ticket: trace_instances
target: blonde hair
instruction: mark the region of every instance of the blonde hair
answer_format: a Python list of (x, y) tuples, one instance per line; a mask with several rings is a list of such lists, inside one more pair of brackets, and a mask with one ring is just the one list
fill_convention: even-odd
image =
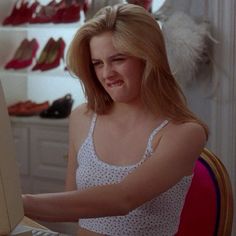
[(201, 121), (187, 108), (185, 96), (176, 81), (171, 72), (168, 61), (163, 36), (160, 27), (152, 15), (142, 7), (131, 4), (120, 4), (113, 6), (108, 6), (102, 9), (91, 19), (81, 26), (73, 39), (68, 51), (67, 58), (68, 69), (79, 78), (82, 84), (87, 101), (88, 108), (99, 114), (103, 114), (109, 111), (113, 104), (113, 100), (98, 81), (91, 62), (90, 49), (89, 44), (92, 37), (108, 31), (112, 33), (114, 47), (121, 52), (139, 58), (145, 62), (145, 67), (142, 81), (141, 92), (141, 97), (143, 102), (150, 111), (154, 114), (163, 114), (170, 118), (176, 122), (194, 121), (202, 125), (205, 130), (206, 134), (208, 134), (207, 126)]

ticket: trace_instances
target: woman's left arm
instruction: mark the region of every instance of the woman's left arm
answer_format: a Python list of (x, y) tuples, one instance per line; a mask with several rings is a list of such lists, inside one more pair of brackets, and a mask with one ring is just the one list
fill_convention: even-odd
[(158, 148), (154, 151), (153, 155), (134, 171), (126, 177), (120, 183), (94, 187), (85, 190), (80, 192), (76, 191), (71, 191), (60, 193), (41, 194), (31, 195), (23, 195), (25, 214), (29, 217), (41, 220), (50, 221), (74, 221), (80, 218), (87, 218), (129, 214), (128, 213), (132, 210), (162, 193), (166, 191), (178, 182), (185, 176), (191, 174), (195, 161), (199, 156), (206, 142), (206, 137), (203, 129), (200, 125), (193, 123), (186, 123), (179, 125), (171, 125), (167, 128), (158, 144)]

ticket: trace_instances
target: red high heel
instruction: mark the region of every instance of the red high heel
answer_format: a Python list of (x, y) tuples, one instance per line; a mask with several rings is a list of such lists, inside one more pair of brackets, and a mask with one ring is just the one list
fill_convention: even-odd
[(48, 23), (52, 21), (52, 17), (55, 13), (55, 9), (57, 4), (55, 0), (53, 0), (46, 5), (47, 6), (39, 5), (38, 10), (39, 8), (39, 10), (33, 14), (29, 21), (29, 23), (33, 24), (40, 23)]
[(21, 59), (17, 61), (17, 62), (14, 67), (14, 69), (22, 69), (27, 67), (31, 65), (33, 60), (33, 58), (35, 58), (37, 50), (38, 50), (39, 46), (39, 45), (36, 39), (32, 39), (29, 43), (28, 46), (24, 52), (24, 53)]
[(46, 62), (47, 57), (50, 50), (56, 42), (53, 38), (50, 38), (47, 42), (42, 51), (41, 52), (41, 53), (38, 60), (37, 61), (35, 65), (32, 69), (33, 71), (38, 70), (40, 70), (42, 65)]
[(43, 71), (49, 70), (57, 67), (61, 64), (60, 63), (61, 58), (64, 59), (64, 55), (65, 43), (63, 39), (61, 38), (59, 38), (54, 44), (51, 48), (48, 54), (46, 61), (41, 65), (40, 69)]
[(32, 41), (28, 41), (28, 42), (24, 48), (23, 47), (23, 52), (19, 58), (12, 63), (12, 67), (10, 68), (17, 69), (22, 69), (27, 67), (31, 65), (34, 57), (35, 57), (37, 51), (39, 46), (37, 40), (35, 39), (30, 40)]
[(57, 24), (60, 23), (70, 23), (75, 22), (80, 20), (80, 5), (76, 2), (73, 0), (63, 0), (59, 3), (60, 5), (56, 11), (56, 12), (52, 17), (52, 22)]
[(15, 53), (13, 57), (4, 67), (6, 69), (14, 69), (15, 67), (15, 65), (20, 58), (22, 58), (24, 52), (29, 43), (28, 39), (24, 39), (20, 44)]
[(14, 5), (12, 10), (9, 16), (6, 17), (2, 23), (4, 25), (9, 25), (13, 23), (17, 17), (23, 13), (28, 3), (26, 2), (25, 4), (25, 0), (18, 0)]
[(12, 22), (12, 25), (18, 25), (28, 23), (37, 7), (38, 7), (39, 3), (40, 2), (36, 1), (33, 3), (28, 7), (28, 2), (21, 4), (23, 5), (20, 14), (17, 14), (17, 15)]

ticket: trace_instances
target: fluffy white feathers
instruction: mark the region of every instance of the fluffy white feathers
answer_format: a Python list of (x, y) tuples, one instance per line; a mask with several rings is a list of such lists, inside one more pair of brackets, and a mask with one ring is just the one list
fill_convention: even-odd
[(182, 84), (186, 84), (193, 79), (196, 72), (199, 64), (206, 61), (207, 42), (207, 38), (209, 34), (209, 24), (205, 22), (198, 24), (189, 16), (182, 12), (174, 12), (162, 25), (163, 34), (165, 39), (166, 47), (168, 58), (172, 72), (175, 76), (178, 81)]

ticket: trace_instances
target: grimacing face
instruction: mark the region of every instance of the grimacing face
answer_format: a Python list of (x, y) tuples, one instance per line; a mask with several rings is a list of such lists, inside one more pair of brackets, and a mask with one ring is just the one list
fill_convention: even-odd
[(99, 81), (104, 88), (113, 100), (115, 102), (120, 102), (127, 103), (134, 102), (140, 99), (140, 94), (142, 79), (143, 74), (145, 65), (141, 59), (123, 54), (116, 49), (113, 44), (112, 37), (112, 32), (106, 32), (92, 37), (90, 41), (90, 50), (92, 63), (97, 77)]

